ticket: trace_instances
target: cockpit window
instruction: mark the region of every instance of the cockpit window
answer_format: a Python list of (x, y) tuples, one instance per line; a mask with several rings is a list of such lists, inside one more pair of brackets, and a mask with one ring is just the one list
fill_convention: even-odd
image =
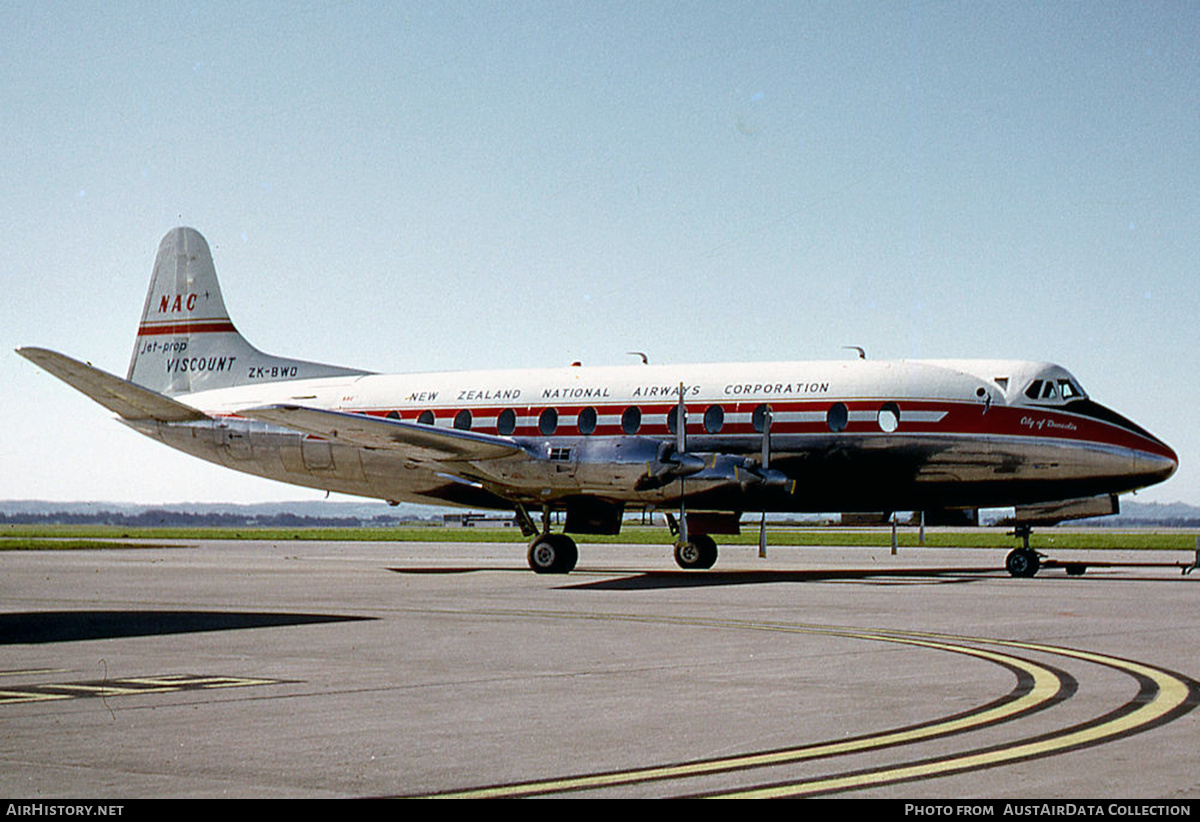
[(1037, 379), (1032, 381), (1024, 391), (1025, 396), (1031, 400), (1048, 401), (1058, 403), (1063, 403), (1085, 398), (1084, 393), (1072, 379), (1063, 378), (1055, 379)]
[(1065, 379), (1058, 380), (1059, 391), (1063, 400), (1069, 400), (1078, 398), (1082, 396), (1082, 392), (1069, 380)]

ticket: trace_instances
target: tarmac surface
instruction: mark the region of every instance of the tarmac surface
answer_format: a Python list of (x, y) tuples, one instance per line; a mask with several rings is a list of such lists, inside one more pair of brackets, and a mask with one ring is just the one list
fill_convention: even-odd
[[(1004, 551), (772, 547), (763, 561), (752, 547), (727, 547), (711, 572), (680, 572), (665, 546), (581, 546), (580, 568), (568, 576), (537, 576), (526, 568), (523, 544), (202, 542), (132, 549), (0, 553), (0, 794), (10, 798), (513, 796), (621, 797), (788, 796), (1016, 799), (1197, 799), (1197, 772), (1200, 576), (1169, 568), (1097, 568), (1079, 577), (1048, 569), (1032, 579), (1012, 579), (1003, 571)], [(1189, 560), (1179, 553), (1129, 559)]]

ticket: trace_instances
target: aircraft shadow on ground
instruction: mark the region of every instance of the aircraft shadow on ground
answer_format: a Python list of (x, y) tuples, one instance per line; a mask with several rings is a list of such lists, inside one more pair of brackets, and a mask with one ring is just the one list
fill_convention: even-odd
[[(861, 583), (880, 586), (965, 584), (991, 579), (1009, 580), (1010, 576), (1003, 568), (963, 567), (769, 571), (648, 571), (633, 569), (589, 569), (585, 567), (565, 579), (562, 590), (584, 589), (593, 590), (645, 590), (784, 583)], [(436, 568), (410, 567), (393, 567), (386, 569), (392, 573), (418, 575), (448, 575), (496, 572), (530, 574), (525, 566), (463, 566)], [(1089, 574), (1089, 580), (1103, 579), (1107, 582), (1145, 582), (1146, 578)], [(598, 580), (577, 581), (580, 576), (601, 574), (606, 578)], [(1102, 563), (1088, 562), (1088, 567), (1101, 567)], [(1162, 580), (1187, 579), (1173, 575)], [(1044, 573), (1040, 578), (1052, 577)]]
[[(993, 577), (998, 573), (1008, 577), (1002, 569), (966, 567), (962, 568), (915, 568), (771, 571), (650, 571), (611, 569), (597, 572), (613, 578), (575, 583), (576, 577), (568, 577), (563, 589), (597, 589), (620, 590), (655, 589), (781, 583), (806, 583), (863, 581), (883, 585), (924, 584), (955, 584), (973, 582), (985, 577)], [(492, 572), (530, 573), (528, 569), (513, 567), (476, 566), (443, 568), (393, 567), (387, 570), (397, 574), (444, 575)], [(588, 569), (580, 568), (581, 573), (588, 573)]]
[(863, 582), (881, 585), (936, 584), (958, 584), (976, 582), (987, 576), (994, 577), (998, 569), (972, 568), (934, 568), (874, 570), (868, 569), (774, 571), (691, 572), (687, 571), (639, 572), (624, 577), (586, 582), (563, 587), (582, 589), (625, 590), (659, 589), (782, 583)]
[(50, 611), (0, 614), (0, 645), (49, 643), (101, 639), (316, 624), (374, 619), (370, 617), (306, 614), (256, 612), (165, 611), (94, 611)]

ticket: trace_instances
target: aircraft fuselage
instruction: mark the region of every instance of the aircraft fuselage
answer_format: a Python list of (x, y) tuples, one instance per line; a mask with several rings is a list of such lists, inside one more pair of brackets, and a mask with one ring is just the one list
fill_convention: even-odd
[[(667, 507), (679, 500), (679, 482), (648, 480), (676, 441), (675, 419), (681, 384), (686, 408), (687, 451), (709, 461), (704, 469), (686, 476), (691, 510), (854, 511), (1001, 506), (1133, 490), (1169, 477), (1178, 462), (1173, 451), (1146, 431), (1080, 395), (1067, 401), (1031, 399), (1023, 392), (1035, 379), (1074, 380), (1063, 369), (1044, 363), (992, 361), (852, 361), (607, 367), (335, 377), (227, 388), (175, 397), (215, 417), (211, 422), (130, 424), (170, 445), (232, 468), (296, 484), (397, 501), (442, 502), (509, 508), (516, 502), (541, 505), (589, 495), (634, 506)], [(356, 447), (237, 416), (245, 408), (287, 403), (511, 438), (532, 458), (477, 461), (450, 471), (367, 447)], [(754, 481), (742, 471), (762, 450), (761, 408), (771, 408), (771, 466), (795, 483), (784, 488)]]

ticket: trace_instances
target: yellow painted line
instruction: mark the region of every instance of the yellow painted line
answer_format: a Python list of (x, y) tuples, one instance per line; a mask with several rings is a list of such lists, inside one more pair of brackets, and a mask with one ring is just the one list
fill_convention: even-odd
[(79, 695), (83, 696), (106, 697), (145, 693), (147, 689), (133, 688), (124, 688), (113, 685), (66, 684), (56, 684), (40, 686), (44, 688), (51, 688), (55, 691), (66, 691), (68, 696)]
[(1081, 746), (1089, 746), (1152, 724), (1184, 704), (1191, 694), (1191, 685), (1175, 676), (1147, 665), (1095, 653), (1032, 643), (997, 640), (973, 640), (987, 644), (1018, 648), (1082, 660), (1147, 678), (1155, 683), (1157, 691), (1153, 698), (1130, 712), (1107, 722), (1092, 726), (1065, 730), (1051, 737), (994, 750), (964, 753), (922, 763), (883, 768), (859, 774), (802, 781), (785, 785), (721, 793), (721, 798), (772, 798), (800, 796), (873, 786), (999, 765)]
[(1019, 669), (1031, 677), (1033, 684), (1028, 692), (1017, 699), (989, 709), (910, 729), (888, 731), (844, 741), (819, 743), (781, 750), (688, 763), (633, 769), (610, 773), (569, 777), (434, 794), (441, 798), (499, 798), (599, 788), (656, 780), (691, 777), (721, 772), (789, 763), (921, 741), (994, 723), (1029, 711), (1054, 699), (1061, 692), (1061, 681), (1049, 669), (1018, 657), (958, 644), (953, 641), (912, 636), (891, 632), (876, 632), (808, 626), (716, 620), (632, 617), (614, 615), (558, 614), (542, 612), (524, 612), (528, 615), (596, 619), (668, 622), (702, 626), (817, 634), (902, 644), (966, 655)]
[(135, 683), (150, 686), (168, 687), (177, 688), (187, 684), (196, 678), (185, 675), (178, 675), (169, 675), (142, 677), (131, 677), (123, 678), (121, 681), (129, 683)]
[(166, 675), (162, 676), (122, 678), (104, 682), (66, 683), (43, 683), (23, 689), (0, 690), (0, 705), (69, 699), (84, 697), (111, 697), (247, 686), (277, 684), (277, 680), (256, 678), (217, 676)]
[(0, 705), (59, 700), (75, 698), (69, 694), (50, 694), (26, 691), (14, 691), (0, 690)]
[[(192, 689), (196, 688), (205, 689), (273, 684), (278, 681), (267, 679), (223, 676), (215, 677), (189, 677), (176, 682), (172, 687), (179, 689), (183, 688)], [(154, 682), (154, 679), (144, 679), (140, 681)], [(167, 684), (170, 680), (162, 679), (163, 685)], [(127, 682), (136, 680), (122, 680)]]

